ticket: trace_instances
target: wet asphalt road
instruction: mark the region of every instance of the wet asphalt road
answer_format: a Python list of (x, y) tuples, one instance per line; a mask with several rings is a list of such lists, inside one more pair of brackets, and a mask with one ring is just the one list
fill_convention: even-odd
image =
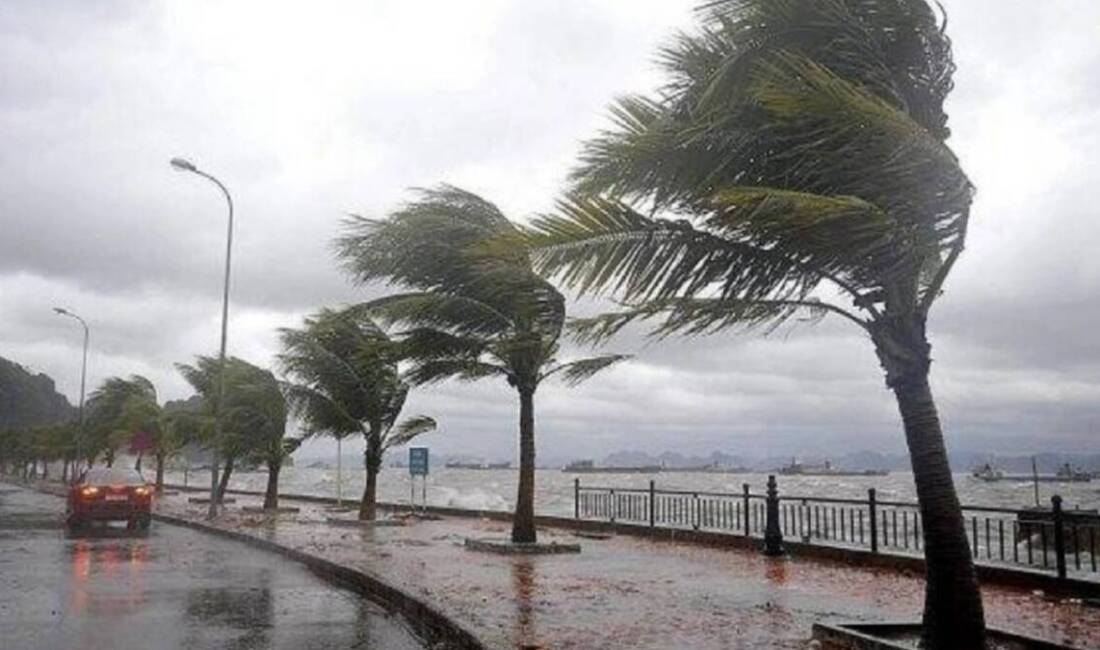
[(282, 557), (198, 532), (155, 522), (148, 537), (136, 537), (121, 528), (95, 531), (82, 538), (67, 539), (60, 524), (63, 500), (0, 483), (0, 647), (5, 650), (248, 649), (377, 649), (410, 650), (424, 647), (397, 618), (355, 594), (331, 586), (300, 565)]

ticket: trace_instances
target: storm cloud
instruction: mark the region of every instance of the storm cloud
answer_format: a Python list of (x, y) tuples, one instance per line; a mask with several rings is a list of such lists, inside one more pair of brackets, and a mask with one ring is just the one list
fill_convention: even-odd
[[(488, 0), (476, 3), (379, 1), (315, 4), (258, 2), (15, 2), (0, 13), (0, 355), (51, 375), (75, 402), (80, 338), (73, 323), (50, 312), (58, 304), (82, 314), (92, 326), (91, 384), (115, 374), (145, 373), (168, 399), (189, 392), (172, 365), (217, 348), (225, 206), (214, 188), (197, 177), (172, 173), (166, 161), (181, 154), (227, 182), (238, 206), (230, 352), (258, 363), (270, 363), (277, 350), (276, 331), (321, 306), (357, 301), (376, 292), (350, 286), (333, 263), (331, 241), (347, 212), (381, 215), (407, 197), (406, 188), (449, 182), (481, 193), (518, 220), (551, 209), (582, 140), (606, 124), (605, 107), (615, 95), (654, 88), (660, 80), (652, 55), (677, 29), (691, 28), (693, 0)], [(950, 107), (953, 146), (978, 188), (970, 244), (932, 315), (933, 380), (951, 443), (955, 448), (1018, 451), (1100, 449), (1100, 225), (1094, 195), (1100, 140), (1100, 5), (1090, 0), (950, 0), (945, 3), (959, 68)], [(591, 456), (618, 449), (724, 451), (747, 454), (826, 453), (840, 446), (890, 451), (903, 448), (898, 417), (868, 340), (845, 323), (829, 319), (818, 326), (654, 344), (632, 331), (607, 346), (637, 357), (575, 391), (549, 385), (538, 393), (540, 452), (553, 457)], [(445, 384), (416, 392), (408, 410), (435, 415), (443, 427), (430, 443), (443, 452), (506, 458), (515, 445), (516, 400), (504, 384)]]

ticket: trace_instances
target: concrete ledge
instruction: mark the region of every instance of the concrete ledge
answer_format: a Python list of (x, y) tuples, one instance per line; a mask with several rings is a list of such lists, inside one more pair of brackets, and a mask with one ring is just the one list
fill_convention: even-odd
[[(812, 630), (813, 639), (821, 642), (823, 650), (912, 650), (918, 646), (909, 640), (918, 639), (922, 628), (920, 622), (887, 622), (877, 623), (856, 622), (852, 623), (814, 624)], [(995, 628), (987, 628), (987, 644), (992, 643), (992, 647), (1014, 650), (1079, 650), (1076, 646), (1063, 645)]]
[[(188, 500), (189, 503), (198, 504), (209, 504), (211, 500), (209, 497), (189, 497)], [(236, 499), (232, 498), (223, 498), (219, 504), (222, 505), (232, 504), (236, 503)]]
[(399, 527), (407, 525), (405, 521), (397, 519), (386, 519), (364, 520), (342, 518), (328, 517), (324, 523), (334, 526), (360, 528), (389, 527)]
[(181, 526), (235, 540), (267, 551), (276, 553), (303, 564), (327, 581), (349, 589), (401, 615), (410, 626), (433, 648), (453, 650), (486, 650), (487, 646), (470, 631), (423, 601), (413, 597), (371, 575), (301, 551), (243, 533), (221, 529), (207, 524), (173, 516), (158, 513), (152, 516), (160, 522)]
[(300, 508), (291, 506), (282, 506), (272, 509), (266, 509), (261, 506), (250, 506), (246, 505), (241, 507), (242, 512), (253, 514), (296, 514), (300, 512)]
[(581, 548), (580, 544), (541, 543), (514, 543), (510, 539), (496, 538), (485, 538), (479, 539), (467, 538), (464, 545), (468, 550), (508, 555), (548, 555), (574, 553), (581, 553)]

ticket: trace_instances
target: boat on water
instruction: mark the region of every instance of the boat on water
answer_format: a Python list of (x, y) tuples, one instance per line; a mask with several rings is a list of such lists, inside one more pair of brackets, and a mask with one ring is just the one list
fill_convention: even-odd
[(1074, 468), (1068, 463), (1063, 464), (1054, 475), (1041, 475), (1037, 474), (1029, 475), (1022, 474), (1016, 475), (1007, 474), (987, 463), (974, 469), (971, 474), (973, 478), (983, 481), (990, 482), (1000, 481), (1061, 483), (1068, 482), (1091, 482), (1093, 474)]
[(608, 467), (596, 466), (592, 460), (583, 460), (570, 463), (561, 469), (567, 473), (639, 473), (650, 474), (662, 471), (661, 466), (654, 465), (650, 466), (620, 466)]
[(710, 465), (679, 467), (668, 467), (663, 469), (670, 472), (699, 473), (739, 474), (745, 474), (754, 472), (751, 468), (741, 466), (733, 467), (716, 464), (708, 464)]
[(488, 470), (511, 469), (511, 462), (490, 463), (472, 462), (464, 462), (455, 461), (445, 463), (444, 467), (448, 469)]
[(820, 465), (802, 464), (793, 459), (791, 464), (777, 469), (778, 473), (782, 475), (794, 476), (884, 476), (888, 474), (888, 470), (844, 470), (833, 467), (828, 460)]

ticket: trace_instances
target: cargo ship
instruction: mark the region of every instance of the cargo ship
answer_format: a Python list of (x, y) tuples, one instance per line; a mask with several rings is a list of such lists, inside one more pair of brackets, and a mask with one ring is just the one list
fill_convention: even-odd
[(793, 458), (791, 464), (778, 469), (778, 474), (790, 476), (886, 476), (889, 472), (885, 470), (844, 470), (833, 467), (829, 460), (820, 465), (801, 464)]
[(971, 471), (972, 478), (987, 482), (1009, 481), (1020, 482), (1041, 482), (1052, 483), (1075, 482), (1090, 482), (1093, 478), (1092, 474), (1073, 468), (1067, 463), (1060, 467), (1054, 475), (1042, 475), (1038, 474), (1026, 475), (1022, 474), (1014, 475), (1007, 474), (987, 463)]
[(654, 465), (644, 466), (624, 466), (606, 467), (596, 466), (592, 460), (583, 460), (571, 463), (562, 468), (562, 471), (568, 473), (607, 473), (652, 474), (662, 471), (661, 466)]

